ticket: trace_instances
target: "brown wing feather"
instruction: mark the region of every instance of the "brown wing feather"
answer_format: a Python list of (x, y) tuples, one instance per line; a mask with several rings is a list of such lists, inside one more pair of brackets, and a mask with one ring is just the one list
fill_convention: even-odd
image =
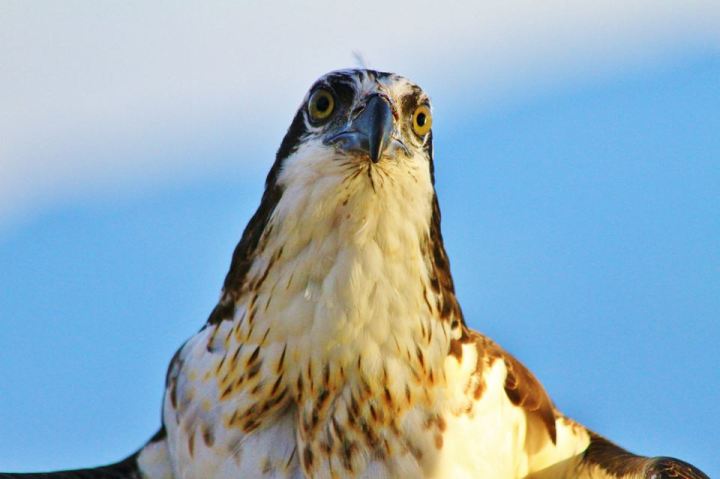
[(530, 412), (538, 414), (547, 428), (553, 443), (556, 443), (556, 429), (554, 407), (547, 393), (541, 384), (531, 372), (515, 358), (505, 351), (501, 351), (508, 372), (505, 383), (505, 390), (507, 395), (514, 404)]
[(617, 478), (638, 477), (652, 479), (710, 479), (702, 471), (689, 464), (677, 459), (666, 457), (649, 458), (632, 454), (597, 434), (590, 433), (591, 442), (583, 455), (580, 465), (581, 469), (594, 466)]
[(554, 444), (557, 437), (554, 407), (546, 391), (536, 377), (519, 361), (487, 337), (468, 329), (464, 329), (461, 341), (474, 342), (478, 349), (478, 357), (500, 358), (504, 361), (507, 371), (504, 387), (508, 397), (513, 404), (524, 409), (529, 413), (538, 415), (546, 427)]

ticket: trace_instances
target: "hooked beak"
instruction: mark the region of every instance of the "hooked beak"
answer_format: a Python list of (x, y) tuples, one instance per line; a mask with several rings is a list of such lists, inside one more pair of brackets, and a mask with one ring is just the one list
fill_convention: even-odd
[(377, 163), (393, 140), (392, 135), (394, 128), (394, 120), (391, 107), (387, 99), (378, 94), (373, 94), (369, 97), (363, 110), (355, 117), (344, 131), (328, 139), (326, 143), (335, 145), (346, 151), (358, 152), (367, 154), (373, 163)]

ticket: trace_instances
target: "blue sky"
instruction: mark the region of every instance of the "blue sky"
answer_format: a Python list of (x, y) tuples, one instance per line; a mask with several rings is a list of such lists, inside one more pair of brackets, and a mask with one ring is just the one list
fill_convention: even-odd
[[(261, 6), (187, 4), (173, 11), (129, 2), (101, 10), (88, 2), (61, 9), (50, 3), (0, 6), (0, 62), (11, 73), (0, 78), (0, 138), (0, 325), (0, 470), (33, 470), (84, 466), (117, 460), (136, 448), (157, 429), (165, 368), (174, 350), (203, 324), (216, 299), (233, 248), (259, 200), (264, 174), (306, 88), (325, 70), (354, 65), (352, 51), (360, 51), (371, 66), (405, 74), (424, 86), (433, 98), (437, 178), (446, 239), (459, 295), (469, 324), (494, 338), (536, 372), (561, 410), (631, 450), (650, 455), (674, 455), (695, 463), (711, 476), (720, 475), (717, 404), (720, 399), (720, 134), (720, 8), (710, 2), (634, 2), (621, 7), (602, 1), (590, 9), (549, 1), (542, 9), (532, 2), (478, 2), (447, 7), (395, 6), (379, 14), (346, 11), (330, 4), (297, 5), (273, 17)], [(291, 48), (280, 32), (295, 40)]]

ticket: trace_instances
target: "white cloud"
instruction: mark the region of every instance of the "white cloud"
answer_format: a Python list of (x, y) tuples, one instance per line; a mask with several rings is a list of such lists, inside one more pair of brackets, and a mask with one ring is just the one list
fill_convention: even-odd
[[(484, 101), (569, 78), (611, 73), (619, 68), (655, 62), (693, 48), (720, 47), (720, 3), (715, 0), (693, 1), (646, 0), (571, 2), (555, 0), (487, 0), (471, 2), (313, 2), (284, 5), (267, 2), (203, 2), (178, 4), (173, 2), (4, 2), (0, 7), (0, 224), (13, 217), (74, 196), (86, 197), (107, 189), (118, 191), (237, 166), (265, 168), (294, 108), (310, 83), (324, 71), (353, 65), (352, 51), (360, 51), (373, 67), (400, 72), (418, 80), (431, 91), (454, 91)], [(213, 156), (213, 143), (254, 149), (231, 164), (223, 155)]]

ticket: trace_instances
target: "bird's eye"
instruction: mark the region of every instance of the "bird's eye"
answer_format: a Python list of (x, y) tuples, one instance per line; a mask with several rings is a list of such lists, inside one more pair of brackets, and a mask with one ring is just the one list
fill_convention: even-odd
[(310, 117), (313, 121), (321, 121), (327, 119), (332, 113), (334, 109), (334, 99), (332, 94), (326, 89), (319, 89), (314, 92), (310, 98), (308, 105), (308, 110)]
[(422, 105), (416, 108), (413, 114), (412, 121), (413, 125), (413, 130), (418, 136), (422, 136), (429, 132), (431, 128), (432, 124), (432, 117), (430, 109), (427, 105)]

